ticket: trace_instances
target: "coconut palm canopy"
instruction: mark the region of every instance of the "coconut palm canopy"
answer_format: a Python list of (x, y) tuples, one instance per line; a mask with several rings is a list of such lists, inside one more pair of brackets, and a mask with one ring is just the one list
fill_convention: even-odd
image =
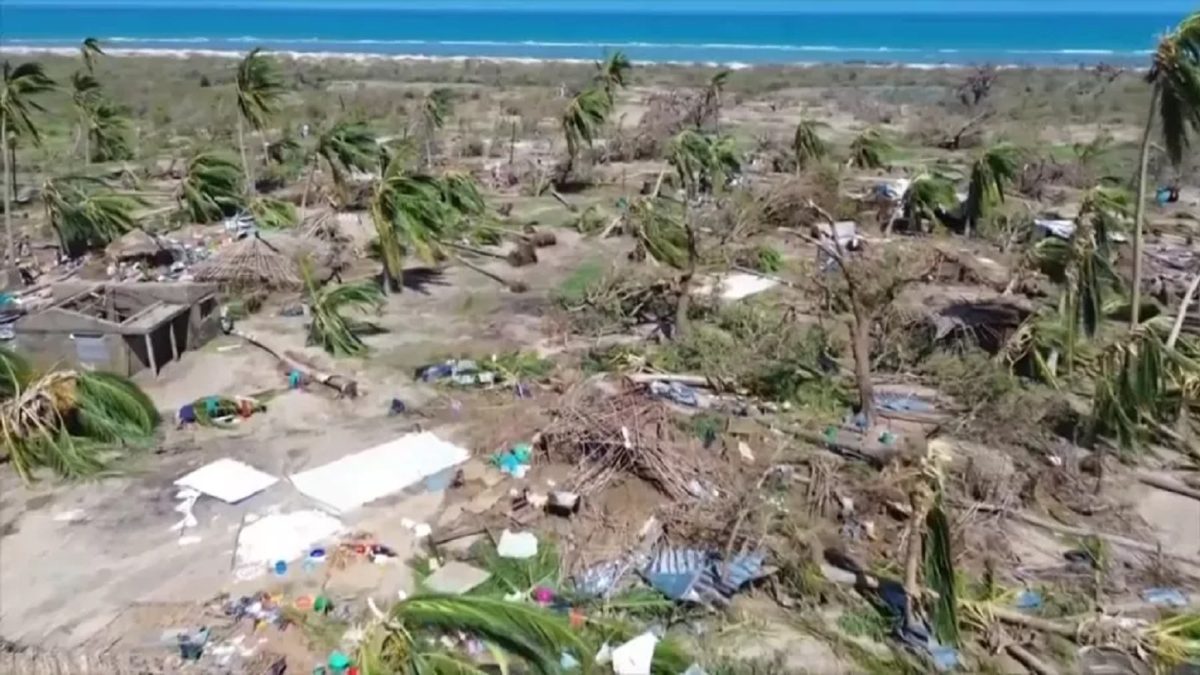
[(974, 161), (971, 167), (965, 212), (968, 227), (974, 228), (996, 203), (1003, 202), (1006, 189), (1015, 179), (1019, 170), (1020, 152), (1017, 147), (1009, 143), (1000, 143), (989, 148)]
[(723, 136), (719, 137), (709, 136), (689, 129), (682, 132), (673, 139), (668, 151), (668, 161), (675, 169), (678, 176), (688, 195), (693, 197), (698, 194), (725, 187), (727, 181), (740, 172), (741, 166), (740, 154), (731, 138)]
[(33, 113), (46, 111), (34, 97), (54, 90), (55, 82), (46, 75), (41, 64), (34, 62), (25, 63), (14, 66), (5, 61), (2, 67), (3, 78), (0, 84), (0, 127), (4, 128), (4, 136), (14, 134), (28, 138), (36, 144), (40, 143), (40, 133), (33, 119)]
[(802, 119), (797, 125), (794, 136), (792, 148), (798, 169), (803, 169), (814, 162), (818, 162), (826, 157), (828, 153), (828, 147), (817, 131), (825, 125), (814, 120)]
[(583, 145), (591, 146), (599, 130), (608, 118), (612, 108), (612, 100), (603, 88), (589, 87), (573, 96), (564, 111), (561, 120), (561, 125), (567, 145), (568, 159), (572, 163)]
[(892, 151), (892, 146), (878, 130), (871, 128), (863, 131), (851, 142), (849, 164), (854, 167), (862, 169), (875, 169), (883, 167), (887, 161), (887, 157)]
[(319, 286), (307, 260), (301, 260), (299, 268), (306, 290), (307, 300), (311, 313), (307, 343), (319, 346), (333, 356), (361, 356), (369, 350), (358, 334), (368, 325), (346, 317), (345, 312), (377, 312), (384, 305), (383, 293), (379, 286), (371, 281), (343, 284)]
[(96, 58), (105, 54), (98, 39), (93, 37), (87, 37), (82, 42), (80, 47), (81, 57), (88, 73), (92, 73), (94, 70)]
[(102, 247), (137, 227), (136, 212), (146, 204), (138, 195), (117, 192), (98, 179), (85, 176), (74, 176), (47, 180), (42, 188), (41, 196), (48, 220), (58, 235), (64, 253), (74, 256), (90, 249)]
[(153, 402), (130, 380), (108, 373), (64, 370), (37, 374), (21, 356), (0, 347), (0, 453), (7, 457), (23, 480), (32, 481), (37, 468), (48, 468), (65, 477), (83, 477), (102, 471), (124, 448), (146, 442), (152, 437), (160, 420)]
[(255, 129), (260, 131), (266, 125), (268, 117), (273, 114), (279, 100), (283, 94), (283, 84), (275, 64), (260, 48), (255, 48), (246, 55), (238, 65), (235, 83), (238, 109), (241, 117)]
[(615, 51), (602, 62), (595, 63), (597, 71), (595, 81), (608, 98), (611, 105), (614, 101), (617, 90), (625, 88), (627, 74), (632, 68), (632, 64), (626, 55), (620, 51)]
[(198, 223), (210, 223), (237, 214), (245, 206), (244, 177), (242, 170), (233, 159), (215, 152), (200, 152), (189, 161), (187, 171), (178, 193), (181, 209), (185, 216)]
[(924, 222), (936, 223), (939, 213), (955, 208), (958, 204), (958, 200), (953, 179), (938, 172), (924, 172), (912, 180), (902, 199), (902, 203), (905, 215), (914, 226)]
[(341, 121), (332, 126), (319, 137), (315, 153), (328, 164), (335, 184), (340, 188), (344, 187), (348, 172), (356, 171), (365, 172), (376, 168), (379, 158), (377, 137), (366, 124), (358, 122)]

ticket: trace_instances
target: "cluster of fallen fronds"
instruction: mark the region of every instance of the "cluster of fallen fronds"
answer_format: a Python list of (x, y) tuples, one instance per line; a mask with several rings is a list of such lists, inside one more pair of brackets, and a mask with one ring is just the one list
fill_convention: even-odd
[(64, 370), (37, 375), (19, 355), (0, 349), (0, 448), (23, 480), (30, 481), (36, 468), (46, 467), (66, 477), (80, 477), (94, 474), (104, 469), (115, 451), (124, 445), (146, 441), (152, 436), (160, 418), (151, 400), (134, 383), (113, 374)]

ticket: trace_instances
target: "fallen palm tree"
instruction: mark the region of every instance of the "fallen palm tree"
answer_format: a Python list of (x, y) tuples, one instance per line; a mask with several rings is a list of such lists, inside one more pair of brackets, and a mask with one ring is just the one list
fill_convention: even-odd
[(99, 473), (126, 447), (151, 439), (160, 419), (153, 403), (139, 388), (127, 379), (109, 373), (60, 370), (37, 375), (21, 357), (9, 351), (0, 351), (0, 457), (7, 458), (24, 481), (31, 483), (35, 469), (46, 467), (65, 477), (82, 477)]

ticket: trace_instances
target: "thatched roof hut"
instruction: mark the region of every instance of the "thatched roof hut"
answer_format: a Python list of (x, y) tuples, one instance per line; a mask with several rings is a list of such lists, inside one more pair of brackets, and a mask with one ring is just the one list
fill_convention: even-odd
[(285, 234), (271, 234), (256, 232), (226, 246), (210, 259), (195, 266), (191, 272), (197, 281), (214, 282), (226, 287), (252, 287), (276, 290), (300, 288), (303, 284), (298, 261), (306, 258), (311, 261), (318, 279), (324, 279), (335, 262), (333, 253), (325, 243), (315, 239), (297, 237)]

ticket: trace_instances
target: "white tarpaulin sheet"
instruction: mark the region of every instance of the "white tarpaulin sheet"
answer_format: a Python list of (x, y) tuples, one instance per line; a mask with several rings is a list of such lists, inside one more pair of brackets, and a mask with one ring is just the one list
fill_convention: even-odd
[(396, 493), (433, 475), (466, 461), (470, 455), (466, 449), (440, 439), (430, 432), (408, 434), (384, 444), (347, 456), (335, 461), (291, 476), (291, 481), (299, 491), (328, 508), (344, 513), (381, 498)]
[[(721, 299), (729, 301), (739, 300), (760, 293), (776, 286), (780, 282), (759, 276), (743, 273), (731, 273), (716, 280), (717, 288), (717, 293)], [(714, 293), (714, 281), (710, 280), (698, 286), (695, 291), (696, 295), (708, 295)]]
[(277, 478), (236, 460), (228, 458), (222, 458), (198, 469), (176, 480), (175, 485), (193, 489), (231, 504), (239, 502), (263, 490), (277, 482)]

